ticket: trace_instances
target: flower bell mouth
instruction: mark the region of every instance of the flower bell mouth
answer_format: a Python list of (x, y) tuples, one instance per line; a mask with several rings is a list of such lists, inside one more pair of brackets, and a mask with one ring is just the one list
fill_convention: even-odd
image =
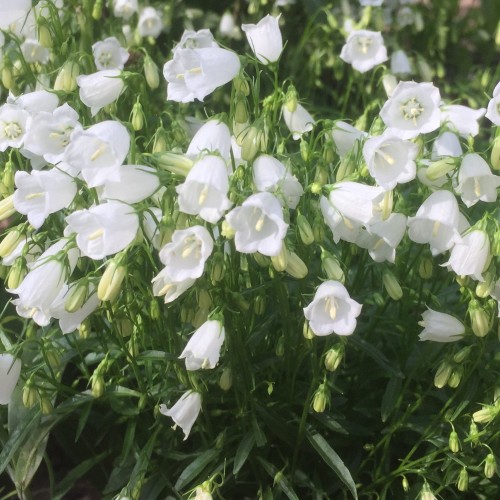
[(106, 149), (106, 144), (101, 144), (95, 152), (91, 155), (90, 160), (93, 161), (94, 161), (102, 155)]
[(191, 237), (187, 237), (184, 243), (184, 247), (180, 256), (184, 259), (188, 259), (187, 258), (194, 254), (196, 259), (201, 259), (201, 242), (197, 238)]
[(375, 154), (379, 155), (383, 160), (391, 166), (395, 164), (395, 160), (392, 156), (388, 154), (383, 152), (382, 149), (377, 149), (375, 152)]
[(336, 300), (332, 297), (327, 297), (325, 300), (325, 312), (327, 312), (332, 321), (337, 317), (337, 309), (338, 311)]
[(20, 125), (15, 122), (11, 122), (4, 125), (4, 134), (8, 139), (12, 140), (16, 139), (20, 136), (22, 135), (22, 129)]
[(96, 240), (100, 238), (104, 235), (104, 229), (100, 228), (92, 233), (86, 238), (91, 241)]
[(373, 39), (368, 37), (358, 37), (356, 41), (357, 41), (357, 45), (360, 51), (365, 55), (367, 54), (369, 50), (373, 43)]
[[(263, 228), (265, 223), (265, 213), (264, 215), (261, 211), (261, 214), (259, 218), (257, 220), (255, 224), (255, 230), (258, 232), (262, 231)], [(258, 210), (259, 209), (255, 209), (256, 213)]]
[(198, 199), (198, 203), (200, 206), (203, 205), (206, 200), (208, 196), (209, 185), (204, 185), (204, 186), (199, 195)]
[(31, 193), (25, 196), (25, 200), (29, 200), (34, 199), (41, 197), (42, 197), (46, 194), (42, 192), (37, 192), (39, 193)]
[(411, 98), (402, 105), (401, 108), (404, 118), (412, 121), (414, 125), (417, 125), (417, 118), (424, 112), (424, 108), (419, 101), (416, 100), (416, 98)]

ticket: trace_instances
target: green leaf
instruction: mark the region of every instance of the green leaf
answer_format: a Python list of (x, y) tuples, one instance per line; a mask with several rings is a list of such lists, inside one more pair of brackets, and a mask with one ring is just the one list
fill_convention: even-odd
[(252, 449), (255, 444), (255, 438), (253, 432), (249, 432), (245, 436), (240, 443), (236, 452), (233, 467), (233, 473), (235, 476), (239, 472), (246, 461)]
[(388, 383), (383, 395), (381, 405), (381, 414), (382, 422), (385, 422), (394, 409), (397, 399), (401, 392), (402, 384), (402, 380), (396, 377), (392, 377)]
[(358, 498), (355, 484), (349, 471), (339, 456), (328, 443), (320, 434), (311, 434), (307, 431), (307, 437), (312, 446), (324, 461), (337, 475), (347, 487), (355, 499)]
[(204, 452), (200, 455), (187, 466), (183, 471), (179, 477), (175, 485), (176, 490), (181, 490), (197, 477), (209, 463), (216, 459), (219, 452), (219, 450), (212, 449)]
[(299, 498), (293, 489), (290, 483), (284, 474), (280, 471), (272, 464), (259, 457), (258, 459), (266, 471), (273, 479), (275, 485), (277, 485), (290, 500), (299, 500)]

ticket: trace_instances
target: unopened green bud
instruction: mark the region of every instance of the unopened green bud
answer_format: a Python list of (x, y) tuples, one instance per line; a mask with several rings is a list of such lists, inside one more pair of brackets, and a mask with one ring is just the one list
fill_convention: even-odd
[(92, 18), (97, 21), (101, 19), (102, 13), (102, 0), (96, 0), (93, 6), (92, 14)]
[(306, 245), (311, 245), (314, 241), (314, 236), (312, 228), (308, 220), (304, 215), (299, 213), (297, 216), (297, 224), (300, 240)]
[(399, 283), (395, 277), (390, 271), (386, 271), (383, 275), (382, 281), (385, 288), (388, 294), (392, 299), (396, 301), (401, 299), (403, 295), (403, 291)]
[(425, 482), (419, 494), (419, 500), (436, 500), (436, 498), (433, 493), (428, 483), (426, 482)]
[(28, 379), (23, 388), (23, 392), (22, 397), (23, 405), (27, 408), (32, 408), (39, 400), (39, 395), (37, 390), (34, 386), (32, 379)]
[(486, 272), (482, 274), (485, 280), (477, 283), (475, 291), (476, 296), (480, 298), (485, 298), (489, 297), (492, 291), (495, 284), (493, 274), (490, 272)]
[(463, 467), (459, 474), (457, 484), (457, 489), (462, 492), (464, 492), (468, 490), (469, 478), (468, 473), (465, 467)]
[(266, 308), (266, 304), (264, 296), (260, 295), (259, 295), (255, 298), (254, 303), (254, 310), (255, 314), (260, 316), (260, 315), (264, 314)]
[(463, 376), (464, 371), (463, 367), (459, 365), (453, 368), (452, 372), (448, 381), (448, 386), (451, 388), (457, 388), (459, 385)]
[(454, 430), (450, 433), (449, 440), (449, 448), (453, 453), (457, 453), (460, 449), (460, 443), (457, 432)]
[(306, 277), (308, 273), (308, 269), (306, 265), (303, 261), (297, 254), (293, 252), (289, 252), (288, 255), (287, 265), (285, 271), (293, 277), (298, 279), (302, 279)]
[(133, 106), (131, 116), (131, 124), (134, 131), (139, 131), (143, 128), (145, 120), (144, 114), (141, 103), (137, 101)]
[(114, 301), (120, 293), (122, 283), (127, 273), (127, 268), (123, 265), (118, 263), (118, 259), (115, 258), (109, 262), (103, 275), (99, 283), (97, 291), (98, 297), (101, 301)]
[(490, 329), (489, 319), (488, 314), (483, 308), (474, 308), (470, 313), (471, 322), (471, 326), (473, 331), (476, 336), (481, 337), (485, 337), (488, 333)]
[(53, 44), (52, 40), (52, 36), (50, 31), (46, 24), (40, 24), (37, 28), (38, 36), (38, 40), (41, 46), (47, 48), (52, 48)]
[(486, 457), (485, 459), (484, 466), (484, 474), (486, 478), (491, 479), (496, 473), (497, 467), (495, 458), (493, 454), (489, 453)]
[(402, 487), (405, 492), (408, 492), (410, 488), (408, 480), (405, 476), (402, 479)]
[(459, 364), (466, 360), (471, 352), (472, 348), (471, 346), (466, 346), (459, 351), (454, 355), (453, 360), (454, 362)]
[(71, 287), (64, 305), (65, 310), (69, 313), (73, 313), (81, 309), (85, 302), (88, 297), (89, 291), (88, 284), (85, 280), (79, 282), (75, 285)]
[(275, 349), (275, 353), (277, 357), (283, 357), (285, 350), (285, 339), (283, 335), (281, 335), (276, 343)]
[(159, 72), (158, 67), (152, 58), (148, 54), (144, 60), (144, 66), (143, 66), (145, 78), (148, 85), (152, 90), (157, 89), (160, 83)]
[(72, 61), (66, 61), (59, 72), (56, 78), (54, 85), (54, 90), (59, 91), (63, 91), (69, 93), (74, 91), (77, 87), (77, 78), (80, 74), (80, 70), (79, 66), (76, 62)]
[(15, 188), (15, 170), (13, 162), (10, 160), (5, 163), (3, 175), (2, 180), (6, 190), (8, 194), (13, 193)]
[(229, 223), (225, 218), (222, 222), (221, 229), (221, 233), (223, 237), (227, 239), (231, 239), (234, 238), (235, 234), (235, 230)]
[(232, 372), (231, 368), (227, 367), (226, 366), (223, 370), (219, 380), (219, 385), (221, 389), (225, 391), (229, 390), (232, 386)]
[(198, 307), (209, 310), (210, 309), (212, 304), (212, 300), (210, 295), (208, 291), (205, 289), (199, 289), (198, 292)]
[(247, 80), (241, 76), (240, 77), (239, 75), (234, 78), (233, 83), (236, 92), (242, 93), (245, 96), (249, 96), (250, 92), (250, 88), (249, 84)]
[(309, 325), (308, 321), (306, 320), (303, 325), (303, 337), (308, 340), (309, 340), (313, 339), (315, 335)]
[(323, 269), (328, 279), (334, 280), (343, 283), (345, 282), (345, 275), (337, 259), (332, 255), (324, 251), (321, 256), (322, 264)]
[(472, 417), (475, 423), (487, 424), (492, 421), (497, 417), (500, 412), (500, 405), (494, 405), (496, 406), (488, 405), (483, 405), (482, 409), (473, 413)]
[(326, 408), (329, 403), (329, 397), (328, 390), (325, 384), (320, 384), (314, 395), (313, 400), (312, 406), (314, 411), (318, 413), (324, 412)]
[(472, 419), (471, 421), (468, 435), (472, 446), (476, 446), (480, 443), (480, 439), (479, 432), (477, 425)]
[(301, 138), (299, 150), (300, 149), (301, 158), (305, 161), (303, 162), (308, 162), (310, 157), (310, 152), (309, 145), (307, 141)]
[(500, 170), (500, 135), (499, 135), (494, 139), (490, 157), (490, 160), (492, 168), (497, 171)]
[(435, 375), (434, 380), (434, 385), (438, 388), (443, 388), (447, 384), (452, 372), (453, 367), (449, 362), (443, 361), (438, 368)]
[(284, 105), (290, 113), (292, 113), (296, 111), (298, 103), (298, 98), (296, 90), (294, 86), (290, 85), (285, 96)]
[(278, 255), (271, 257), (271, 262), (275, 270), (279, 272), (285, 271), (287, 267), (290, 253), (286, 247), (287, 246), (283, 243), (280, 251)]
[(241, 94), (236, 97), (234, 116), (235, 122), (239, 124), (244, 124), (248, 123), (249, 119), (249, 114), (247, 108), (247, 101), (245, 97)]
[(88, 320), (84, 320), (79, 326), (78, 329), (79, 337), (83, 340), (87, 339), (89, 337), (90, 331), (90, 325)]
[(13, 198), (14, 194), (11, 194), (0, 201), (0, 221), (2, 221), (8, 218), (13, 215), (16, 211), (14, 205)]
[(53, 406), (51, 401), (49, 397), (45, 396), (41, 396), (40, 399), (39, 404), (40, 402), (40, 408), (43, 415), (48, 415), (52, 413), (53, 411)]
[(313, 226), (313, 231), (314, 239), (316, 243), (323, 243), (323, 242), (325, 238), (325, 228), (323, 222), (320, 218), (318, 218), (314, 221)]
[(241, 158), (246, 161), (250, 161), (254, 159), (259, 152), (265, 152), (267, 148), (267, 135), (262, 125), (254, 124), (246, 129), (243, 136), (241, 147)]
[(207, 309), (201, 308), (197, 308), (193, 319), (192, 322), (193, 327), (197, 329), (198, 328), (206, 322), (208, 318), (209, 310)]
[(454, 170), (457, 166), (457, 162), (455, 158), (447, 157), (442, 159), (432, 162), (426, 170), (425, 175), (428, 179), (432, 181), (436, 180)]
[(252, 255), (255, 261), (260, 267), (264, 268), (268, 268), (271, 263), (271, 261), (270, 257), (263, 255), (258, 252), (256, 252), (252, 254)]
[(225, 268), (224, 255), (222, 252), (218, 251), (213, 257), (211, 262), (211, 266), (210, 277), (212, 284), (218, 283), (224, 278), (225, 272)]
[(14, 263), (11, 267), (7, 279), (7, 289), (16, 289), (22, 282), (27, 274), (27, 268), (25, 260), (22, 258), (17, 258)]
[(350, 157), (346, 155), (341, 161), (338, 167), (335, 177), (336, 182), (340, 182), (350, 176), (354, 171), (355, 167), (354, 163)]
[(155, 153), (162, 153), (166, 151), (167, 147), (167, 141), (166, 132), (163, 128), (159, 128), (156, 132), (154, 138), (152, 152)]
[(150, 303), (150, 307), (149, 311), (150, 317), (153, 320), (158, 320), (161, 316), (160, 307), (158, 302), (156, 299), (152, 299)]
[[(321, 165), (317, 165), (314, 180), (314, 185), (323, 186), (328, 183), (328, 171), (326, 167)], [(314, 194), (320, 194), (318, 193), (320, 192), (316, 193)]]
[(0, 244), (0, 257), (4, 258), (10, 255), (14, 251), (24, 238), (24, 233), (17, 228), (12, 229), (3, 239)]
[(169, 152), (164, 152), (162, 153), (156, 153), (152, 155), (153, 160), (157, 163), (160, 168), (167, 170), (175, 174), (183, 176), (187, 176), (192, 167), (194, 163), (192, 160), (183, 155)]
[(325, 356), (324, 364), (326, 369), (327, 370), (332, 372), (336, 370), (340, 364), (343, 358), (344, 354), (344, 349), (343, 345), (339, 345), (328, 350)]
[(13, 89), (15, 84), (14, 83), (13, 77), (11, 69), (7, 66), (4, 66), (2, 70), (2, 77), (1, 75), (2, 85), (8, 90), (9, 90)]
[(105, 382), (103, 377), (100, 373), (96, 373), (98, 370), (95, 371), (91, 378), (91, 393), (94, 398), (98, 398), (102, 396), (104, 394), (105, 390)]

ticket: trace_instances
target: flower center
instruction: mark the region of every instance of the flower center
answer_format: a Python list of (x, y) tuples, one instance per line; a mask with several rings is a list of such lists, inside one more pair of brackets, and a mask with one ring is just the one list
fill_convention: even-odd
[(387, 164), (392, 166), (393, 165), (395, 164), (395, 161), (393, 157), (387, 153), (383, 152), (381, 147), (375, 151), (375, 154), (379, 155)]
[(100, 228), (92, 233), (88, 236), (88, 240), (95, 240), (102, 237), (104, 233), (104, 229), (102, 228)]
[(356, 38), (356, 41), (358, 49), (360, 50), (362, 54), (366, 55), (368, 52), (373, 43), (373, 39), (369, 37), (361, 36)]
[(20, 125), (16, 122), (9, 122), (4, 125), (4, 133), (7, 138), (11, 140), (17, 139), (22, 133), (22, 129)]
[(424, 112), (424, 108), (420, 102), (414, 97), (403, 103), (401, 107), (402, 113), (405, 119), (413, 121), (414, 125), (418, 124), (417, 123), (417, 118)]
[(201, 259), (201, 242), (197, 238), (193, 236), (188, 236), (190, 237), (185, 238), (181, 256), (183, 259), (187, 259), (189, 257), (194, 253), (195, 259)]
[(108, 67), (110, 64), (112, 60), (112, 54), (109, 52), (101, 52), (99, 55), (98, 60), (100, 64), (104, 67)]
[(329, 316), (332, 320), (335, 320), (337, 313), (337, 304), (335, 298), (331, 297), (327, 297), (325, 300), (325, 312), (327, 312)]
[(69, 144), (71, 132), (73, 131), (73, 127), (69, 126), (59, 131), (55, 131), (50, 133), (49, 135), (50, 139), (51, 139), (58, 143), (58, 145), (62, 148), (66, 147)]

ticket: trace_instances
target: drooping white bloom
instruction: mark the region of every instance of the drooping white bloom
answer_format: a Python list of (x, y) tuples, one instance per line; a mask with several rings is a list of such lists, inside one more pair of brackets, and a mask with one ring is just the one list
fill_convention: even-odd
[(21, 370), (21, 360), (14, 358), (11, 354), (5, 353), (0, 353), (0, 405), (5, 405), (9, 404), (12, 394), (19, 379)]
[(474, 230), (462, 236), (462, 241), (459, 242), (452, 248), (450, 257), (448, 261), (441, 265), (450, 267), (458, 276), (470, 276), (479, 281), (484, 281), (482, 273), (490, 258), (490, 242), (487, 233), (481, 230)]
[(500, 126), (500, 82), (498, 82), (494, 89), (492, 98), (489, 102), (485, 116), (495, 125)]
[(201, 101), (216, 89), (230, 81), (240, 72), (240, 62), (238, 57), (234, 52), (218, 47), (195, 49), (178, 49), (174, 51), (174, 58), (165, 64), (163, 70), (164, 77), (167, 81), (167, 99), (179, 102), (191, 102), (197, 99)]
[(426, 341), (427, 340), (444, 343), (457, 341), (461, 339), (465, 332), (465, 327), (459, 320), (448, 314), (439, 312), (428, 308), (422, 315), (422, 319), (419, 323), (419, 325), (425, 328), (419, 335), (420, 341)]
[(115, 69), (122, 70), (129, 57), (128, 51), (122, 47), (120, 43), (116, 37), (109, 37), (101, 41), (97, 42), (92, 45), (92, 51), (95, 63), (98, 70), (102, 70)]
[(180, 426), (184, 434), (184, 440), (186, 440), (190, 433), (191, 429), (197, 418), (201, 409), (201, 397), (200, 393), (192, 391), (187, 391), (174, 405), (173, 407), (169, 409), (164, 404), (160, 405), (159, 410), (161, 414), (172, 418), (175, 423), (174, 427)]
[(214, 39), (213, 35), (209, 29), (202, 29), (197, 31), (189, 30), (184, 31), (178, 44), (175, 45), (174, 50), (173, 48), (174, 54), (177, 50), (184, 49), (206, 48), (213, 47), (219, 47), (218, 43)]
[(64, 152), (70, 141), (70, 137), (74, 130), (80, 130), (81, 126), (78, 121), (79, 114), (71, 107), (66, 103), (51, 112), (44, 111), (36, 113), (31, 120), (31, 125), (25, 137), (24, 144), (24, 149), (28, 150), (32, 153), (43, 157), (47, 162), (55, 164), (62, 159)]
[(112, 179), (105, 181), (102, 192), (100, 194), (100, 199), (115, 200), (130, 204), (137, 203), (151, 196), (160, 186), (160, 182), (155, 170), (151, 167), (140, 165), (123, 165), (118, 168), (119, 180)]
[(402, 50), (397, 50), (392, 53), (390, 61), (391, 73), (398, 75), (408, 75), (412, 73), (412, 68), (410, 62), (406, 53)]
[(227, 196), (229, 188), (229, 180), (225, 161), (220, 156), (210, 155), (206, 155), (194, 164), (187, 176), (185, 182), (178, 186), (176, 190), (179, 195), (178, 200), (179, 208), (182, 212), (194, 215), (198, 215), (207, 222), (216, 223), (231, 206), (232, 204)]
[(94, 117), (100, 109), (116, 100), (124, 89), (124, 82), (120, 75), (122, 73), (117, 69), (104, 70), (88, 75), (81, 75), (77, 77), (77, 83), (80, 88), (79, 93), (80, 100), (87, 106), (91, 108), (91, 113)]
[(263, 191), (272, 192), (281, 201), (290, 208), (295, 209), (304, 191), (302, 186), (294, 175), (278, 160), (269, 155), (261, 155), (255, 159), (252, 166), (254, 183), (258, 191)]
[(161, 246), (161, 237), (162, 237), (159, 225), (162, 218), (162, 212), (159, 208), (153, 207), (149, 207), (147, 211), (143, 212), (142, 228), (146, 237), (151, 243), (156, 250), (159, 250)]
[(386, 132), (382, 135), (368, 139), (363, 146), (363, 153), (369, 172), (379, 185), (386, 190), (390, 190), (400, 183), (405, 183), (414, 179), (416, 175), (416, 166), (415, 159), (418, 153), (419, 149), (417, 145), (409, 141), (403, 140), (395, 135)]
[(208, 121), (199, 128), (193, 137), (187, 149), (186, 156), (194, 159), (201, 154), (210, 153), (218, 153), (226, 162), (230, 160), (231, 136), (229, 129), (226, 124), (218, 120), (213, 119)]
[(132, 15), (138, 11), (138, 0), (113, 0), (113, 12), (115, 16), (128, 20)]
[(197, 279), (203, 274), (206, 261), (213, 251), (213, 240), (208, 231), (202, 226), (193, 226), (182, 230), (176, 230), (172, 236), (172, 241), (164, 246), (160, 251), (159, 256), (162, 263), (166, 266), (168, 275), (171, 281), (176, 282), (181, 282), (190, 279)]
[(380, 111), (380, 116), (391, 132), (397, 135), (403, 139), (409, 139), (423, 133), (427, 133), (437, 129), (440, 125), (440, 119), (441, 113), (439, 108), (440, 102), (440, 95), (439, 90), (431, 83), (400, 82)]
[(29, 113), (20, 107), (12, 104), (5, 104), (0, 107), (0, 152), (4, 152), (9, 147), (16, 148), (20, 148), (23, 143), (25, 136), (30, 124), (31, 119)]
[(329, 202), (343, 217), (362, 225), (367, 225), (372, 223), (381, 219), (381, 211), (380, 204), (385, 194), (385, 190), (381, 187), (371, 186), (356, 182), (346, 181), (335, 184), (329, 195)]
[(50, 51), (47, 47), (42, 46), (38, 40), (30, 38), (23, 41), (21, 45), (21, 51), (26, 62), (31, 64), (32, 63), (48, 64), (50, 56)]
[(64, 153), (63, 161), (72, 166), (72, 172), (77, 173), (81, 171), (83, 177), (90, 188), (102, 185), (109, 181), (120, 181), (120, 167), (128, 153), (130, 145), (130, 136), (125, 126), (118, 122), (109, 120), (98, 123), (85, 131), (79, 130), (75, 131), (71, 138), (71, 141)]
[(450, 131), (446, 131), (442, 134), (434, 141), (432, 149), (431, 159), (434, 160), (438, 159), (442, 157), (460, 157), (463, 153), (461, 145), (457, 135)]
[(17, 96), (9, 95), (7, 98), (7, 104), (13, 104), (33, 115), (33, 114), (45, 111), (46, 112), (53, 112), (58, 106), (59, 100), (56, 94), (43, 90), (38, 90)]
[(221, 35), (230, 38), (238, 40), (241, 39), (241, 32), (239, 27), (236, 23), (233, 14), (229, 11), (225, 11), (221, 17), (219, 24), (219, 31)]
[(25, 19), (28, 12), (32, 7), (32, 3), (31, 0), (16, 0), (15, 4), (7, 0), (5, 0), (0, 3), (0, 29), (16, 33), (16, 27), (19, 28), (19, 24)]
[(486, 109), (482, 108), (476, 110), (466, 106), (458, 105), (446, 105), (441, 108), (441, 122), (448, 125), (459, 133), (462, 137), (475, 136), (479, 133), (479, 127), (478, 120), (485, 115)]
[(356, 244), (361, 247), (367, 249), (370, 255), (375, 262), (379, 262), (388, 261), (394, 264), (396, 253), (396, 249), (404, 236), (406, 231), (407, 219), (403, 214), (397, 213), (393, 213), (385, 220), (376, 222), (368, 226), (366, 231), (362, 231), (356, 240)]
[(448, 191), (444, 190), (438, 190), (431, 194), (423, 203), (418, 210), (416, 216), (408, 218), (408, 234), (410, 239), (415, 242), (422, 244), (429, 243), (432, 255), (436, 255), (449, 249), (461, 240), (458, 229), (459, 221), (459, 210), (457, 202), (454, 195)]
[(190, 371), (201, 369), (214, 369), (219, 360), (221, 347), (225, 339), (225, 329), (222, 323), (217, 320), (207, 320), (193, 334), (179, 357), (181, 359), (185, 359), (186, 369)]
[(382, 35), (380, 33), (366, 30), (357, 30), (350, 33), (341, 51), (340, 58), (344, 61), (352, 65), (354, 69), (362, 73), (367, 71), (387, 60), (387, 52)]
[(297, 140), (301, 138), (303, 134), (312, 130), (315, 123), (314, 119), (302, 105), (298, 103), (295, 111), (291, 112), (285, 104), (282, 109), (284, 122), (293, 135), (293, 139)]
[(278, 60), (283, 49), (282, 35), (279, 26), (279, 16), (275, 17), (267, 15), (256, 24), (243, 24), (242, 29), (245, 33), (249, 44), (252, 50), (259, 61), (264, 64), (274, 63)]
[(244, 253), (250, 253), (259, 252), (264, 255), (271, 256), (275, 256), (279, 254), (288, 228), (288, 224), (284, 222), (282, 208), (278, 199), (270, 193), (264, 192), (252, 195), (244, 201), (240, 207), (236, 207), (226, 215), (226, 219), (229, 224), (235, 231), (235, 244), (237, 251)]
[(140, 14), (137, 27), (139, 33), (142, 37), (146, 37), (150, 36), (156, 39), (160, 34), (163, 28), (163, 24), (160, 12), (152, 7), (148, 6), (143, 8)]
[(334, 242), (337, 243), (341, 240), (347, 241), (352, 243), (356, 243), (360, 234), (362, 224), (351, 220), (341, 214), (331, 203), (325, 196), (321, 196), (320, 201), (320, 208), (325, 222), (329, 227), (332, 232)]
[(497, 198), (497, 189), (500, 185), (500, 176), (493, 175), (490, 168), (483, 158), (476, 153), (469, 153), (464, 156), (458, 174), (458, 184), (455, 189), (467, 206), (468, 207), (472, 206), (479, 201), (491, 202), (495, 202)]
[(156, 296), (163, 296), (165, 304), (172, 302), (176, 299), (193, 285), (196, 280), (191, 278), (181, 281), (175, 281), (169, 276), (170, 268), (165, 268), (157, 274), (152, 280), (153, 286), (153, 294)]
[(76, 211), (65, 218), (71, 232), (77, 233), (76, 242), (83, 255), (98, 260), (118, 252), (128, 246), (136, 237), (139, 226), (139, 217), (131, 206), (117, 201), (111, 201), (86, 209)]
[(368, 136), (366, 132), (358, 130), (358, 129), (347, 123), (342, 121), (337, 121), (332, 132), (332, 137), (338, 155), (343, 158), (352, 152), (356, 155), (362, 139)]
[(14, 205), (17, 211), (22, 214), (27, 215), (29, 221), (32, 226), (37, 229), (41, 227), (48, 215), (56, 212), (68, 206), (72, 201), (77, 191), (77, 186), (72, 177), (54, 168), (46, 171), (39, 171), (33, 170), (31, 174), (23, 171), (18, 171), (15, 175), (15, 183), (17, 188), (14, 194)]
[(350, 298), (348, 291), (340, 282), (329, 280), (321, 284), (316, 291), (313, 301), (304, 309), (304, 314), (313, 333), (318, 336), (323, 336), (335, 333), (338, 335), (351, 335), (354, 331), (356, 327), (356, 319), (361, 312), (362, 305)]

